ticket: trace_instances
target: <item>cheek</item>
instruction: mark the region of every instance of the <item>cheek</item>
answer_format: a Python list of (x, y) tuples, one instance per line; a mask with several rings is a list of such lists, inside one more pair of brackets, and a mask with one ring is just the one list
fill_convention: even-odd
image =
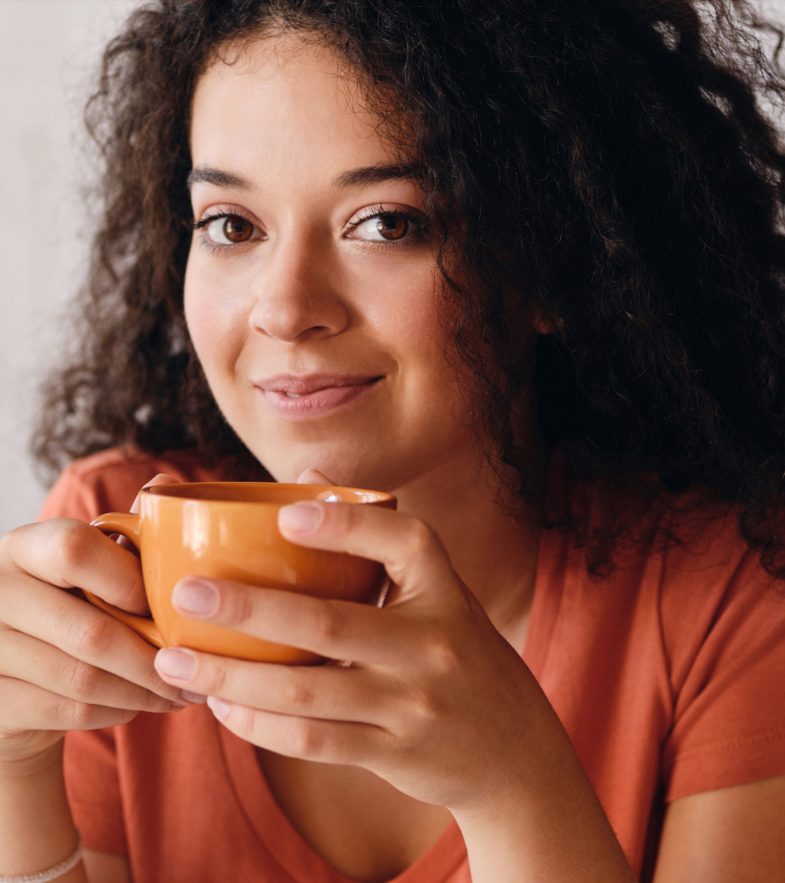
[[(418, 357), (428, 361), (433, 361), (433, 351), (441, 345), (445, 338), (444, 324), (442, 319), (443, 299), (431, 267), (419, 267), (415, 265), (406, 273), (390, 274), (362, 280), (357, 286), (358, 291), (364, 292), (364, 320), (396, 349), (406, 353), (407, 362)], [(374, 293), (370, 298), (367, 294), (368, 290)]]
[(189, 334), (195, 350), (204, 369), (208, 376), (221, 367), (221, 363), (232, 357), (234, 348), (232, 342), (237, 333), (241, 320), (237, 313), (236, 306), (230, 298), (216, 296), (216, 291), (207, 274), (200, 273), (197, 268), (198, 262), (189, 261), (184, 282), (184, 315)]

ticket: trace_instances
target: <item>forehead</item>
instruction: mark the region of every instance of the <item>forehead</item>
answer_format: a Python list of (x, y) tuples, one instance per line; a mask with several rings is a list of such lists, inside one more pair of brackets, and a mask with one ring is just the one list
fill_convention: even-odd
[(191, 145), (195, 164), (207, 159), (211, 164), (272, 163), (267, 172), (274, 173), (276, 164), (307, 169), (335, 162), (345, 167), (392, 160), (392, 149), (380, 133), (380, 118), (368, 108), (367, 97), (343, 61), (333, 51), (311, 39), (290, 35), (257, 38), (240, 44), (226, 46), (204, 71), (196, 86), (191, 111)]

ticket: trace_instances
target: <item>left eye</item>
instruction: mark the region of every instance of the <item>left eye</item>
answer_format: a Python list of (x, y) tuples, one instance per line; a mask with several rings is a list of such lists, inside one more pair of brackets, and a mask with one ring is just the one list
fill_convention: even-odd
[(201, 222), (198, 226), (204, 228), (209, 239), (214, 243), (220, 245), (232, 245), (244, 243), (250, 240), (254, 232), (254, 227), (251, 222), (239, 215), (223, 215)]
[(360, 222), (354, 227), (354, 231), (359, 234), (359, 238), (375, 241), (396, 241), (402, 239), (412, 232), (415, 225), (412, 219), (405, 215), (394, 213), (379, 213)]

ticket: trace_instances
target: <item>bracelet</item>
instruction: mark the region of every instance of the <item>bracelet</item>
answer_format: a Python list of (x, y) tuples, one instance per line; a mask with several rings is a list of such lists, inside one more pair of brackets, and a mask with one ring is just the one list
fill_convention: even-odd
[(76, 867), (82, 858), (83, 845), (80, 839), (75, 850), (68, 858), (67, 858), (51, 868), (33, 874), (17, 875), (0, 875), (0, 883), (48, 883), (61, 877)]

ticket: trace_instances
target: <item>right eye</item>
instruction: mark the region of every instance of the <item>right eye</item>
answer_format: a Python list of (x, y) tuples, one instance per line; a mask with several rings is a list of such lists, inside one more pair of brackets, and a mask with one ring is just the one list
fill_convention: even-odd
[(221, 247), (227, 247), (244, 243), (251, 240), (255, 231), (255, 225), (241, 215), (230, 213), (222, 213), (215, 215), (208, 216), (194, 224), (194, 230), (202, 230), (204, 236), (210, 244)]

